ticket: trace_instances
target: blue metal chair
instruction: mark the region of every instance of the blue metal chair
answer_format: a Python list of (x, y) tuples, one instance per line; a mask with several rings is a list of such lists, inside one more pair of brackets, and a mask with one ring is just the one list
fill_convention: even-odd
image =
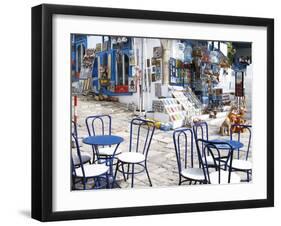
[[(80, 149), (81, 161), (80, 160), (77, 154), (78, 153), (74, 154), (73, 155), (73, 162), (75, 167), (79, 167), (80, 166), (80, 162), (84, 163), (83, 164), (92, 162), (91, 161), (91, 155), (88, 153), (81, 150)], [(72, 132), (73, 136), (75, 136), (78, 141), (78, 137), (77, 126), (76, 124), (73, 120), (72, 122)], [(74, 140), (73, 141), (73, 142), (74, 145), (72, 146), (76, 147), (76, 144)], [(79, 141), (78, 144), (79, 146)]]
[[(89, 136), (104, 135), (111, 135), (112, 131), (112, 121), (111, 116), (107, 115), (96, 115), (94, 116), (88, 116), (85, 120), (86, 125)], [(93, 155), (96, 155), (98, 159), (109, 158), (114, 154), (115, 156), (121, 153), (121, 149), (119, 148), (118, 148), (115, 153), (115, 146), (100, 146), (97, 151), (93, 146)]]
[[(200, 121), (195, 123), (194, 122), (193, 127), (192, 125), (195, 140), (198, 139), (209, 140), (208, 130), (208, 126), (207, 122), (203, 121)], [(200, 132), (202, 133), (199, 133)]]
[[(245, 134), (246, 133), (248, 137), (247, 145), (244, 145), (245, 149), (242, 150), (238, 149), (237, 152), (237, 159), (233, 159), (232, 166), (232, 170), (235, 171), (241, 171), (246, 173), (248, 183), (250, 180), (250, 176), (252, 173), (252, 163), (249, 159), (250, 149), (252, 133), (251, 130), (252, 126), (250, 125), (237, 124), (233, 124), (231, 127), (231, 129), (230, 136), (231, 140), (236, 140), (240, 142), (241, 142), (242, 130), (244, 131), (243, 134)], [(237, 133), (233, 133), (234, 128), (239, 130), (238, 131)], [(241, 155), (241, 151), (244, 155), (242, 157)]]
[(192, 182), (201, 184), (205, 182), (205, 176), (203, 171), (202, 168), (200, 168), (194, 167), (194, 163), (193, 142), (193, 134), (192, 129), (188, 128), (182, 128), (174, 131), (173, 135), (173, 139), (175, 150), (178, 167), (179, 179), (179, 185), (180, 185), (184, 182), (189, 182), (189, 184), (192, 184)]
[(86, 185), (88, 181), (91, 177), (94, 181), (94, 189), (103, 188), (108, 187), (109, 183), (108, 182), (108, 174), (109, 168), (110, 167), (105, 164), (84, 164), (82, 160), (82, 157), (80, 149), (77, 138), (74, 134), (72, 134), (72, 138), (76, 145), (77, 154), (79, 161), (79, 167), (76, 167), (74, 163), (73, 156), (71, 154), (72, 170), (73, 189), (75, 189), (76, 179), (80, 179), (83, 185), (83, 189), (85, 190), (87, 189)]
[[(200, 162), (204, 172), (205, 178), (207, 183), (212, 184), (219, 184), (236, 183), (240, 183), (241, 179), (236, 173), (231, 171), (233, 156), (233, 148), (229, 143), (225, 142), (219, 142), (209, 141), (201, 139), (198, 139), (197, 143), (200, 144), (197, 146), (202, 147), (203, 145), (203, 151), (199, 153)], [(226, 157), (225, 154), (226, 150), (228, 151)], [(206, 157), (211, 157), (212, 163), (209, 158)], [(227, 160), (222, 160), (225, 159)]]
[[(147, 175), (149, 182), (150, 186), (153, 186), (148, 172), (147, 165), (147, 158), (150, 147), (151, 141), (155, 130), (155, 126), (153, 121), (148, 120), (140, 118), (133, 118), (130, 124), (130, 135), (129, 152), (123, 152), (117, 156), (118, 160), (117, 164), (114, 178), (116, 178), (118, 171), (123, 173), (124, 179), (126, 181), (125, 175), (127, 175), (127, 180), (131, 174), (131, 187), (135, 186), (134, 185), (134, 175), (141, 173), (145, 171)], [(135, 170), (135, 165), (139, 165), (142, 169), (137, 172)], [(124, 165), (127, 165), (127, 170), (125, 171)], [(135, 145), (134, 143), (135, 140)], [(130, 168), (131, 165), (131, 170)]]
[[(221, 142), (207, 141), (199, 138), (197, 142), (199, 147), (203, 147), (203, 151), (199, 153), (200, 162), (203, 169), (204, 173), (207, 183), (212, 184), (219, 184), (236, 183), (240, 183), (241, 179), (236, 173), (231, 170), (232, 163), (233, 157), (233, 148), (229, 143), (225, 142)], [(222, 160), (226, 157), (223, 152), (227, 151), (226, 160)], [(206, 157), (211, 157), (212, 161), (211, 163), (210, 158)]]
[[(207, 141), (209, 141), (209, 130), (207, 122), (203, 121), (201, 121), (194, 123), (193, 126), (192, 125), (195, 140), (197, 151), (200, 151), (201, 149), (201, 154), (202, 156), (203, 147), (203, 143), (201, 143), (201, 147), (198, 147), (198, 140), (201, 139)], [(208, 154), (207, 159), (209, 163), (209, 166), (211, 166), (212, 162), (213, 162), (211, 157)]]

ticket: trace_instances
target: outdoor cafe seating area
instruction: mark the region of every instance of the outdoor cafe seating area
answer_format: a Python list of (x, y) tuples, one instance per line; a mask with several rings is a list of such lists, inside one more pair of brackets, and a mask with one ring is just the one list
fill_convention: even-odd
[[(94, 115), (85, 118), (85, 126), (88, 135), (82, 138), (79, 136), (76, 123), (72, 120), (72, 150), (71, 154), (72, 172), (72, 190), (105, 189), (121, 189), (120, 179), (129, 183), (132, 189), (135, 185), (135, 180), (141, 174), (146, 176), (145, 184), (149, 187), (153, 187), (153, 179), (150, 175), (151, 171), (148, 162), (151, 150), (157, 152), (153, 145), (153, 137), (155, 133), (155, 126), (154, 122), (143, 117), (134, 117), (129, 123), (129, 139), (125, 148), (120, 149), (120, 144), (124, 143), (125, 138), (116, 134), (112, 134), (112, 122), (114, 119), (109, 115)], [(171, 134), (174, 147), (173, 156), (177, 164), (174, 166), (177, 170), (178, 176), (178, 183), (174, 186), (181, 185), (210, 184), (224, 184), (233, 183), (250, 182), (252, 173), (251, 153), (251, 125), (233, 124), (230, 131), (230, 136), (219, 137), (216, 139), (209, 139), (209, 127), (207, 122), (203, 121), (195, 122), (190, 128), (185, 127), (174, 130)], [(92, 155), (82, 150), (86, 146), (91, 147)], [(91, 186), (86, 185), (91, 181)], [(247, 138), (241, 139), (242, 135)]]

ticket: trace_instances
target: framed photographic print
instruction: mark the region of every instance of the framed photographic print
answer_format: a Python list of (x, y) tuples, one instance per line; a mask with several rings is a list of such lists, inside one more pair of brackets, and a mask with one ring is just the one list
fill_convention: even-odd
[[(274, 19), (152, 11), (43, 4), (32, 8), (32, 217), (41, 221), (47, 221), (126, 216), (265, 207), (274, 206)], [(153, 76), (149, 76), (152, 62), (156, 62)]]

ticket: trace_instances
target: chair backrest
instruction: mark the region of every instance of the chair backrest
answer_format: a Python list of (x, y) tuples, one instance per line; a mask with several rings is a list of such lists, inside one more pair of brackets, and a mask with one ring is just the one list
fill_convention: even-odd
[(208, 126), (207, 122), (203, 121), (201, 121), (194, 123), (193, 126), (192, 125), (195, 140), (199, 139), (208, 140), (209, 140), (208, 133)]
[(140, 118), (135, 118), (131, 120), (130, 127), (130, 136), (129, 151), (140, 152), (144, 154), (146, 158), (150, 147), (150, 146), (155, 129), (155, 125), (153, 121), (148, 120)]
[(112, 124), (111, 116), (107, 115), (96, 115), (94, 116), (88, 116), (85, 120), (86, 125), (89, 136), (104, 135), (111, 135), (111, 122)]
[[(85, 173), (82, 159), (79, 145), (77, 136), (73, 133), (72, 134), (72, 139), (75, 143), (75, 146), (77, 154), (79, 160), (79, 164), (77, 164), (81, 167), (82, 171), (83, 177), (85, 177)], [(71, 157), (72, 171), (75, 177), (76, 175), (76, 168), (77, 168), (74, 163), (72, 150), (71, 152)]]
[[(198, 155), (202, 155), (202, 152), (204, 147), (204, 143), (202, 142), (201, 141), (199, 145), (198, 140), (200, 139), (206, 141), (210, 140), (209, 139), (208, 130), (208, 126), (207, 122), (203, 121), (199, 121), (199, 122), (194, 123), (192, 127), (193, 128), (193, 132), (196, 145), (197, 151), (198, 156), (201, 157)], [(199, 167), (201, 164), (199, 160), (199, 162)], [(200, 145), (202, 146), (199, 146)]]
[[(251, 130), (252, 126), (251, 125), (237, 124), (233, 124), (231, 127), (230, 135), (230, 139), (232, 140), (236, 140), (244, 144), (245, 150), (244, 148), (245, 153), (245, 157), (244, 155), (245, 160), (248, 160), (250, 150), (252, 133)], [(238, 149), (237, 154), (238, 155), (237, 158), (240, 159), (240, 149)], [(233, 132), (234, 131), (236, 132)]]
[[(231, 153), (233, 150), (232, 146), (229, 143), (225, 142), (217, 142), (198, 139), (198, 144), (202, 143), (203, 145), (202, 155), (201, 156), (200, 154), (203, 171), (207, 182), (210, 183), (210, 170), (209, 172), (210, 167), (214, 169), (215, 169), (218, 174), (218, 179), (217, 183), (220, 184), (221, 182), (221, 171), (225, 169), (225, 170), (228, 169), (227, 165), (230, 159), (231, 155)], [(221, 159), (226, 155), (221, 155), (223, 154), (221, 153), (227, 151), (228, 151), (228, 153), (226, 159)], [(211, 156), (211, 160), (210, 162), (210, 158), (206, 158), (210, 156)], [(218, 146), (222, 147), (224, 148), (218, 148), (220, 147)], [(214, 181), (211, 182), (214, 183)]]
[(192, 129), (188, 128), (182, 128), (175, 130), (173, 134), (173, 139), (175, 150), (178, 167), (179, 173), (180, 173), (183, 168), (192, 167), (192, 169), (194, 165), (193, 148), (193, 134)]

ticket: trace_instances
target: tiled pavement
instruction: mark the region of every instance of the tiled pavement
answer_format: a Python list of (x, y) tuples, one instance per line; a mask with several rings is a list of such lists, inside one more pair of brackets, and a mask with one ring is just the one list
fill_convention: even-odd
[[(160, 186), (174, 186), (178, 184), (178, 175), (176, 159), (172, 137), (173, 131), (167, 131), (167, 132), (156, 129), (153, 138), (148, 156), (148, 163), (147, 163), (150, 176), (152, 181), (153, 187)], [(127, 106), (116, 102), (95, 101), (92, 97), (82, 97), (78, 99), (78, 131), (79, 137), (87, 137), (87, 132), (85, 122), (85, 118), (90, 115), (105, 114), (111, 115), (112, 119), (112, 134), (120, 136), (124, 138), (124, 142), (121, 143), (119, 147), (123, 151), (128, 151), (129, 133), (129, 125), (130, 121), (134, 116), (132, 112), (128, 111)], [(225, 118), (219, 118), (208, 121), (209, 129), (209, 135), (210, 139), (221, 137), (218, 133), (220, 124)], [(148, 187), (149, 185), (145, 172), (135, 176), (134, 187)], [(125, 182), (121, 173), (118, 173), (117, 180), (122, 188), (130, 188), (130, 180)], [(81, 149), (90, 153), (91, 155), (92, 151), (91, 146), (84, 144), (80, 144), (82, 145)], [(90, 182), (88, 186), (92, 186)]]

